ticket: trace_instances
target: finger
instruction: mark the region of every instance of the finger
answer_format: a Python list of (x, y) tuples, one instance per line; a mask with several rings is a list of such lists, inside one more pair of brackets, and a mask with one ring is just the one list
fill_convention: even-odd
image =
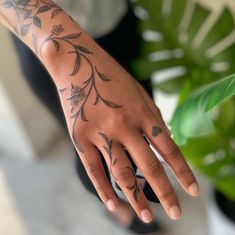
[(79, 152), (80, 157), (83, 164), (89, 177), (91, 180), (99, 196), (103, 202), (110, 211), (114, 211), (118, 205), (118, 201), (116, 196), (110, 183), (105, 173), (104, 167), (101, 160), (101, 157), (98, 151), (95, 146), (91, 145), (85, 148), (83, 147), (83, 153)]
[(116, 182), (124, 194), (139, 217), (146, 223), (152, 222), (152, 213), (148, 201), (145, 196), (141, 188), (138, 184), (135, 172), (126, 154), (120, 144), (110, 139), (104, 134), (100, 133), (101, 139), (101, 143), (99, 147), (109, 167), (111, 175), (116, 181)]
[(162, 125), (163, 124), (154, 118), (151, 118), (152, 120), (149, 119), (145, 121), (142, 127), (143, 132), (154, 147), (161, 155), (170, 167), (173, 172), (181, 185), (187, 193), (188, 193), (192, 196), (197, 196), (199, 193), (199, 186), (193, 173), (183, 156), (181, 152), (170, 136), (166, 128)]
[(175, 192), (165, 172), (163, 167), (149, 146), (143, 138), (140, 132), (135, 132), (137, 133), (131, 135), (130, 141), (127, 141), (125, 145), (132, 157), (137, 166), (144, 176), (150, 185), (157, 196), (163, 207), (171, 219), (175, 219), (179, 218), (181, 214), (181, 209)]

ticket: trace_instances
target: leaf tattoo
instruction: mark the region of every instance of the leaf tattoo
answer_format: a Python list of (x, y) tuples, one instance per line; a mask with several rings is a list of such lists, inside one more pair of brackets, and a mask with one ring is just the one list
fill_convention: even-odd
[[(74, 126), (75, 128), (75, 123), (80, 116), (81, 120), (87, 122), (88, 120), (86, 116), (85, 110), (85, 106), (90, 96), (92, 91), (95, 92), (95, 100), (93, 105), (97, 105), (101, 101), (107, 106), (111, 108), (116, 109), (123, 107), (105, 99), (100, 93), (97, 87), (96, 82), (96, 77), (100, 79), (104, 82), (109, 82), (112, 80), (106, 76), (102, 73), (98, 71), (97, 67), (92, 64), (88, 56), (94, 54), (89, 50), (80, 44), (73, 42), (81, 37), (81, 32), (72, 34), (60, 35), (64, 32), (63, 25), (54, 25), (51, 30), (51, 33), (41, 45), (40, 47), (40, 51), (45, 43), (51, 42), (54, 46), (56, 51), (59, 51), (63, 43), (68, 44), (71, 49), (69, 49), (68, 54), (72, 54), (75, 55), (73, 67), (70, 76), (74, 77), (79, 71), (81, 67), (81, 61), (84, 60), (88, 65), (91, 71), (89, 77), (84, 81), (82, 86), (77, 86), (71, 83), (71, 93), (67, 100), (70, 101), (71, 107), (71, 116), (74, 120)], [(79, 105), (81, 105), (77, 112), (75, 108)]]
[(103, 148), (109, 157), (110, 159), (110, 165), (109, 167), (111, 175), (113, 176), (115, 180), (119, 180), (114, 176), (113, 172), (113, 168), (116, 164), (117, 163), (117, 159), (114, 159), (113, 156), (112, 150), (113, 144), (113, 140), (111, 140), (103, 133), (99, 132), (98, 134), (104, 139), (106, 145), (103, 146)]
[(51, 10), (52, 10), (51, 17), (52, 18), (53, 18), (63, 10), (53, 2), (52, 1), (36, 0), (4, 0), (6, 1), (1, 4), (4, 8), (12, 9), (14, 10), (18, 19), (21, 20), (22, 18), (22, 22), (20, 26), (20, 30), (19, 30), (22, 36), (26, 36), (28, 33), (31, 27), (34, 26), (38, 28), (42, 28), (42, 22), (40, 16), (40, 14), (45, 13)]
[[(118, 178), (114, 176), (113, 172), (113, 168), (114, 168), (118, 161), (117, 158), (114, 159), (112, 151), (113, 144), (113, 140), (109, 139), (104, 133), (99, 132), (98, 134), (102, 137), (105, 142), (106, 145), (103, 145), (103, 148), (109, 157), (110, 159), (110, 165), (109, 167), (111, 175), (113, 176), (116, 181), (118, 181)], [(138, 201), (138, 196), (140, 192), (140, 190), (138, 186), (137, 178), (133, 169), (133, 168), (128, 166), (128, 167), (125, 168), (125, 170), (130, 171), (131, 174), (130, 174), (133, 179), (133, 184), (129, 185), (126, 186), (127, 189), (133, 191), (133, 196), (136, 202)], [(118, 188), (120, 188), (119, 186)]]
[(140, 192), (140, 190), (138, 186), (137, 179), (137, 178), (134, 171), (131, 167), (126, 167), (126, 170), (129, 170), (131, 173), (133, 177), (134, 181), (135, 182), (131, 185), (125, 187), (129, 190), (132, 190), (133, 192), (133, 196), (136, 202), (138, 201), (138, 195)]

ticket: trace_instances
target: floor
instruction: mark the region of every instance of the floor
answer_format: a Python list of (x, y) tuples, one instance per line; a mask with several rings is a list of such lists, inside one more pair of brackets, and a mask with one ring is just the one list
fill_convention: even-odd
[[(114, 223), (105, 215), (103, 207), (97, 201), (94, 197), (86, 192), (78, 180), (74, 169), (72, 148), (66, 143), (60, 143), (46, 156), (42, 159), (35, 161), (28, 161), (12, 156), (5, 156), (0, 154), (0, 235), (78, 235), (104, 235), (109, 234), (116, 235), (131, 234)], [(182, 191), (178, 192), (184, 212), (182, 219), (178, 222), (170, 221), (165, 215), (159, 206), (153, 206), (157, 219), (161, 221), (165, 231), (157, 234), (168, 235), (180, 235), (190, 233), (190, 235), (207, 235), (206, 208), (205, 204), (208, 199), (208, 184), (201, 178), (202, 195), (196, 199), (193, 199), (184, 194)]]

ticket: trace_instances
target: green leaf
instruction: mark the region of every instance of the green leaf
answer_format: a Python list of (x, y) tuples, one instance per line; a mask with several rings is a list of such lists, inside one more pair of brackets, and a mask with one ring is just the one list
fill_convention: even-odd
[[(172, 126), (174, 138), (179, 145), (183, 154), (190, 163), (209, 178), (213, 182), (215, 187), (229, 198), (235, 200), (235, 113), (234, 82), (234, 76), (227, 77), (235, 72), (235, 49), (234, 32), (235, 28), (234, 11), (227, 3), (221, 4), (219, 8), (210, 7), (210, 1), (175, 0), (135, 0), (136, 13), (140, 7), (145, 12), (144, 17), (140, 19), (139, 30), (143, 36), (140, 50), (141, 54), (132, 64), (133, 69), (138, 78), (142, 80), (147, 80), (154, 74), (154, 86), (166, 93), (175, 93), (179, 95), (178, 105), (172, 121)], [(173, 73), (165, 80), (159, 80), (159, 74), (175, 67), (183, 67), (185, 72), (177, 75)], [(229, 78), (219, 80), (224, 77)]]
[(181, 145), (186, 143), (187, 139), (191, 137), (195, 137), (202, 136), (210, 134), (214, 131), (214, 122), (212, 114), (212, 109), (218, 106), (222, 102), (234, 95), (235, 95), (235, 75), (232, 75), (227, 78), (218, 81), (203, 87), (195, 91), (192, 95), (188, 97), (187, 101), (186, 101), (177, 108), (172, 120), (172, 131), (176, 142)]
[[(220, 14), (216, 14), (213, 8), (208, 7), (200, 1), (180, 0), (175, 1), (163, 0), (137, 0), (135, 5), (142, 8), (147, 11), (148, 17), (140, 21), (140, 28), (143, 35), (148, 31), (161, 36), (156, 39), (147, 40), (146, 35), (141, 45), (141, 56), (134, 61), (132, 65), (133, 69), (138, 77), (143, 80), (148, 79), (156, 71), (164, 71), (172, 68), (176, 66), (181, 66), (185, 68), (185, 73), (178, 76), (176, 78), (180, 85), (190, 80), (192, 89), (214, 81), (233, 73), (235, 69), (234, 59), (235, 51), (235, 41), (229, 42), (226, 38), (232, 37), (235, 26), (232, 10), (225, 3), (221, 8)], [(180, 86), (177, 87), (174, 78), (168, 80), (166, 85), (158, 87), (163, 91), (169, 93), (175, 92), (176, 93), (180, 92)], [(155, 54), (155, 59), (150, 59), (152, 54)], [(219, 46), (224, 40), (223, 47)]]

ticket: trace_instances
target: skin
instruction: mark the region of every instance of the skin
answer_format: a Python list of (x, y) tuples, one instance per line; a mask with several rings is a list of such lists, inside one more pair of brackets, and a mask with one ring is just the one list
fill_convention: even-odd
[(176, 145), (171, 138), (169, 131), (163, 121), (160, 111), (138, 82), (137, 82), (85, 32), (79, 26), (73, 19), (51, 1), (43, 0), (0, 0), (0, 21), (18, 36), (27, 46), (31, 48), (46, 67), (57, 87), (70, 135), (76, 149), (101, 199), (110, 210), (114, 210), (118, 205), (118, 200), (105, 174), (98, 150), (100, 150), (110, 169), (113, 177), (128, 199), (131, 205), (139, 217), (145, 222), (150, 222), (152, 218), (151, 208), (142, 190), (138, 185), (133, 169), (123, 149), (127, 148), (132, 158), (151, 186), (169, 217), (173, 219), (179, 219), (181, 212), (180, 205), (175, 192), (161, 164), (143, 137), (144, 135), (166, 161), (185, 191), (193, 197), (199, 194), (199, 186), (190, 168)]

